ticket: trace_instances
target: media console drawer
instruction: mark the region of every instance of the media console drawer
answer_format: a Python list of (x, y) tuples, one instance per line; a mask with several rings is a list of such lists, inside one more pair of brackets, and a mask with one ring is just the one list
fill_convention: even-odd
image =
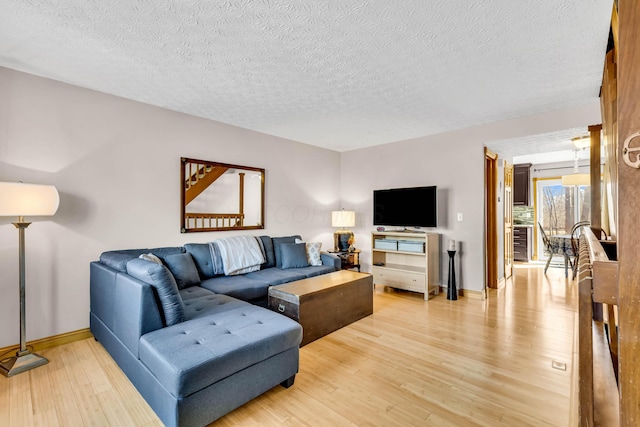
[(374, 283), (407, 290), (424, 293), (426, 289), (426, 275), (422, 273), (409, 272), (409, 271), (394, 270), (382, 267), (373, 266)]

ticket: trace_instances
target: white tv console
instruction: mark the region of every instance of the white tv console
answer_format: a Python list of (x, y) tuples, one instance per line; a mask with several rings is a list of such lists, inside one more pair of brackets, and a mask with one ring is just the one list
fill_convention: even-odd
[[(377, 284), (424, 294), (424, 299), (428, 300), (430, 294), (438, 295), (440, 288), (439, 279), (440, 259), (440, 251), (439, 247), (440, 235), (436, 233), (410, 232), (399, 231), (372, 232), (372, 268), (374, 284)], [(393, 249), (393, 241), (407, 242), (400, 245), (401, 250)], [(377, 243), (378, 239), (384, 239)]]

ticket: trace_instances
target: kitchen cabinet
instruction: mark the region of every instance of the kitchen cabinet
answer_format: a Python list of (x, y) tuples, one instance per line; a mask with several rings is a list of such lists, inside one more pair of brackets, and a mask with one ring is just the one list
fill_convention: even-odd
[(531, 202), (530, 189), (530, 172), (532, 164), (528, 163), (526, 164), (518, 164), (514, 165), (514, 173), (513, 177), (514, 181), (513, 190), (513, 206), (529, 206)]
[(527, 262), (531, 260), (532, 256), (532, 226), (513, 226), (513, 248), (514, 260), (517, 261)]

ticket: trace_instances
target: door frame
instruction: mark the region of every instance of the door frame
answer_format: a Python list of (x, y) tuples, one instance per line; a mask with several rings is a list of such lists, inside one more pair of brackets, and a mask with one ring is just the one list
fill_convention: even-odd
[(514, 257), (513, 230), (513, 197), (514, 165), (504, 161), (504, 191), (503, 195), (504, 213), (504, 276), (505, 280), (509, 279), (513, 274)]
[(485, 288), (498, 289), (498, 225), (497, 221), (498, 167), (498, 156), (486, 147), (484, 148), (485, 160), (485, 248)]

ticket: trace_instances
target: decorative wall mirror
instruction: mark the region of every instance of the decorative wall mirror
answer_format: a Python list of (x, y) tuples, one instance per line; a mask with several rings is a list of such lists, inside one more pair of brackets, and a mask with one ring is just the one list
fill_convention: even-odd
[(186, 158), (181, 158), (181, 233), (193, 232), (264, 229), (264, 201), (265, 173), (264, 169)]

